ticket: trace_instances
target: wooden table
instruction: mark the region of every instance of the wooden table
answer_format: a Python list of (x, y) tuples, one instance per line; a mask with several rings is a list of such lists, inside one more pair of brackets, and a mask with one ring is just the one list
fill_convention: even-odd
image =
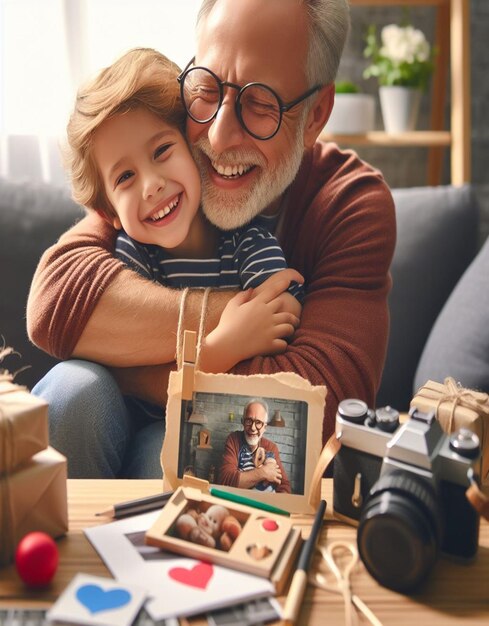
[[(353, 591), (367, 604), (384, 626), (391, 624), (441, 625), (466, 623), (475, 624), (489, 624), (489, 523), (482, 521), (479, 552), (475, 563), (469, 566), (458, 565), (444, 559), (439, 560), (423, 592), (409, 597), (392, 592), (378, 585), (367, 573), (360, 562), (352, 577)], [(95, 575), (110, 576), (108, 571), (82, 532), (84, 528), (102, 523), (104, 519), (94, 515), (115, 503), (157, 493), (161, 490), (161, 480), (136, 480), (68, 480), (68, 497), (70, 528), (68, 535), (58, 541), (60, 556), (60, 565), (52, 585), (44, 591), (29, 591), (23, 586), (13, 566), (0, 569), (0, 608), (16, 606), (45, 607), (52, 604), (78, 570)], [(300, 613), (299, 625), (344, 625), (344, 608), (341, 596), (323, 591), (309, 586)], [(355, 541), (355, 529), (330, 519), (323, 527), (320, 541), (339, 539)], [(306, 516), (295, 518), (295, 522), (303, 531), (304, 539), (308, 534), (312, 520)], [(323, 492), (330, 510), (332, 481), (328, 479), (323, 481)], [(358, 623), (364, 625), (368, 621), (359, 614)]]

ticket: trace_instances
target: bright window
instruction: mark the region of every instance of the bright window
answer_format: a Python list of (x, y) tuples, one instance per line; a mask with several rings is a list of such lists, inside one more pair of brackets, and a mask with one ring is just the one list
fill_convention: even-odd
[(194, 53), (194, 27), (201, 0), (0, 0), (0, 135), (62, 135), (76, 90), (80, 83), (132, 47), (140, 46), (157, 48), (181, 66), (189, 60)]

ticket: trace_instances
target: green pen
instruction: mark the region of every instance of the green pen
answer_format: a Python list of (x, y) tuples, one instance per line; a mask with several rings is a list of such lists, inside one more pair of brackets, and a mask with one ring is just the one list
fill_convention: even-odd
[(289, 512), (260, 501), (233, 493), (211, 487), (209, 490), (210, 494), (222, 499), (246, 505), (269, 512), (286, 516), (290, 516)]

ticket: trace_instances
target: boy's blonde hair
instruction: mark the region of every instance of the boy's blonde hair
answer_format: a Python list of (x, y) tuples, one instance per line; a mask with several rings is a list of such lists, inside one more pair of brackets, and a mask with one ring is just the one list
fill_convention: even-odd
[(115, 212), (106, 195), (101, 177), (93, 156), (92, 141), (94, 133), (101, 124), (110, 117), (141, 107), (145, 107), (168, 123), (183, 132), (185, 119), (185, 111), (180, 99), (179, 87), (176, 79), (180, 71), (177, 65), (155, 50), (147, 48), (137, 48), (129, 51), (110, 66), (101, 71), (96, 78), (80, 88), (77, 94), (75, 106), (67, 127), (67, 146), (64, 154), (66, 166), (71, 177), (72, 195), (76, 202), (89, 208), (93, 208), (109, 217), (114, 216)]

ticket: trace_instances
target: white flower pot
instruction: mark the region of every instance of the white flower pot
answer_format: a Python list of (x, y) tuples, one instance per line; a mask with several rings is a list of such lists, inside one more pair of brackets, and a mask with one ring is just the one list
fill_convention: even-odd
[(325, 127), (325, 132), (336, 134), (362, 134), (374, 129), (375, 121), (375, 100), (374, 96), (367, 94), (339, 93), (335, 95), (335, 102), (329, 119)]
[(380, 102), (385, 131), (392, 134), (415, 130), (421, 97), (421, 90), (416, 88), (396, 86), (381, 86), (379, 89)]

